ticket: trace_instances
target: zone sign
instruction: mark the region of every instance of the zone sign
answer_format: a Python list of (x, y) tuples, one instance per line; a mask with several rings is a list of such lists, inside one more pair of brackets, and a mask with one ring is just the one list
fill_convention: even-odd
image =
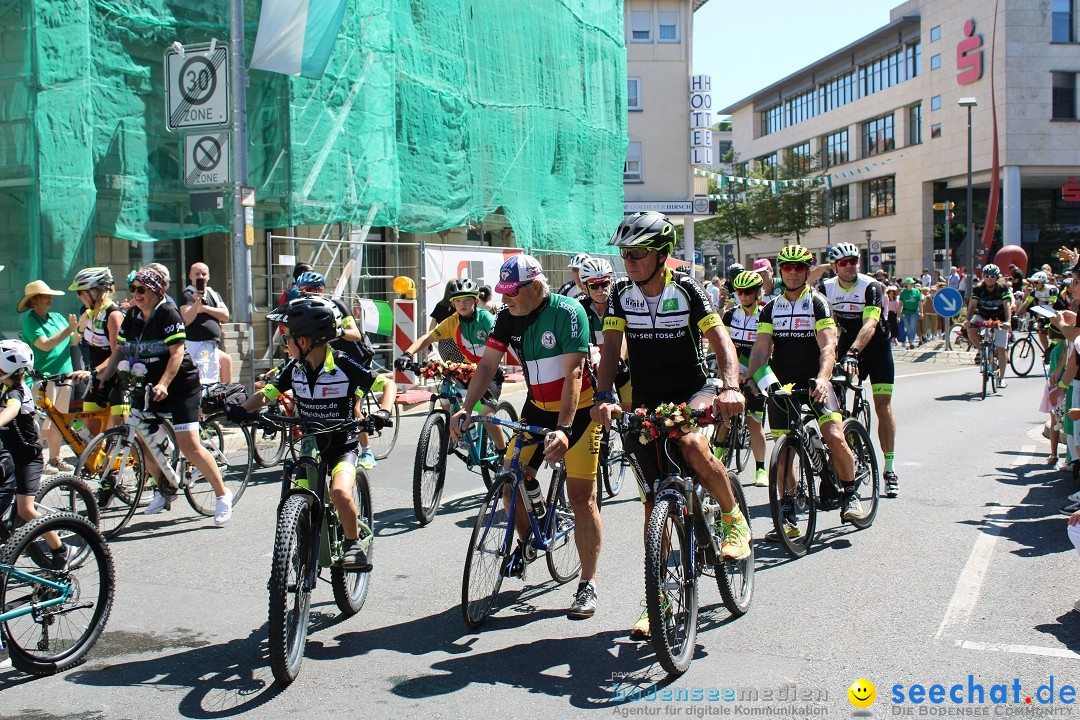
[(165, 51), (165, 71), (166, 129), (170, 131), (189, 129), (224, 127), (231, 122), (229, 80), (229, 50), (227, 44), (215, 43), (212, 52), (209, 44), (185, 47), (182, 53), (171, 47)]

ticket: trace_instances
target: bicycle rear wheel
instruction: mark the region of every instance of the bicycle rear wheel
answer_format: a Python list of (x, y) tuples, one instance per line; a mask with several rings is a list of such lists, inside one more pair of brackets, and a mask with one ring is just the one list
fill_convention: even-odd
[[(389, 456), (396, 444), (400, 430), (401, 418), (400, 405), (395, 401), (392, 412), (393, 426), (373, 431), (368, 433), (369, 441), (369, 447), (377, 460), (382, 460)], [(379, 402), (375, 397), (374, 393), (369, 392), (364, 395), (364, 410), (368, 415), (380, 410)]]
[[(806, 450), (796, 436), (787, 433), (777, 441), (770, 459), (769, 476), (769, 497), (774, 529), (766, 538), (779, 541), (787, 553), (796, 559), (806, 554), (812, 542), (816, 525), (816, 503), (813, 468)], [(786, 472), (793, 481), (793, 489), (787, 495), (780, 485), (782, 463)], [(789, 501), (789, 510), (786, 514), (782, 512), (785, 500)]]
[(870, 432), (871, 428), (872, 418), (870, 404), (862, 395), (860, 397), (856, 411), (855, 418), (859, 420), (867, 431)]
[[(722, 560), (715, 568), (717, 585), (726, 608), (736, 617), (744, 615), (749, 609), (752, 599), (754, 583), (754, 547), (751, 539), (749, 556), (740, 561), (730, 561)], [(743, 489), (739, 483), (734, 481), (729, 483), (737, 505), (749, 524), (750, 516)]]
[(437, 512), (444, 487), (446, 471), (448, 444), (447, 414), (440, 410), (434, 410), (425, 420), (418, 439), (414, 463), (413, 482), (413, 504), (414, 514), (421, 527), (429, 524)]
[(547, 500), (547, 512), (555, 514), (552, 521), (551, 543), (546, 553), (547, 567), (552, 578), (560, 584), (565, 583), (578, 576), (581, 567), (574, 532), (574, 515), (569, 503), (566, 487), (566, 476), (565, 467), (561, 465), (553, 472)]
[(855, 420), (849, 419), (844, 422), (843, 427), (845, 438), (854, 455), (856, 492), (863, 507), (863, 518), (851, 523), (857, 528), (864, 529), (873, 524), (878, 507), (880, 479), (875, 449), (867, 430)]
[(286, 500), (279, 513), (272, 559), (271, 575), (269, 583), (269, 611), (268, 615), (269, 649), (272, 671), (276, 680), (284, 685), (290, 684), (298, 675), (303, 658), (310, 615), (310, 589), (306, 587), (310, 555), (311, 521), (308, 500), (300, 495), (292, 495)]
[[(504, 449), (508, 443), (512, 433), (507, 429), (489, 424), (484, 424), (482, 430), (485, 436), (485, 441), (483, 445), (485, 457), (493, 457), (493, 461), (489, 463), (481, 463), (481, 475), (486, 488), (490, 489), (495, 476), (503, 469), (503, 455), (495, 449), (489, 433), (500, 432), (505, 440)], [(509, 402), (503, 401), (497, 405), (494, 414), (498, 419), (510, 422), (518, 422), (518, 415), (514, 407)]]
[[(84, 518), (73, 513), (59, 512), (36, 518), (22, 527), (0, 553), (0, 562), (20, 571), (65, 586), (62, 591), (8, 574), (0, 574), (0, 607), (6, 613), (23, 610), (28, 612), (5, 622), (0, 629), (6, 641), (12, 665), (21, 671), (40, 676), (54, 674), (81, 663), (102, 632), (111, 611), (115, 578), (111, 554), (98, 530)], [(64, 568), (41, 567), (32, 550), (46, 532), (56, 532), (68, 550), (68, 562)], [(61, 602), (42, 607), (63, 597), (65, 591), (71, 594)]]
[[(252, 439), (252, 447), (254, 459), (261, 467), (267, 468), (276, 466), (281, 460), (286, 449), (287, 435), (292, 429), (276, 427), (272, 428), (255, 427), (251, 429)], [(269, 414), (282, 414), (281, 404), (276, 402), (269, 405), (267, 410)]]
[(1036, 350), (1033, 342), (1030, 337), (1023, 337), (1014, 343), (1010, 349), (1009, 356), (1009, 363), (1015, 374), (1019, 377), (1026, 377), (1031, 371), (1034, 366), (1036, 357)]
[(645, 545), (645, 580), (646, 602), (651, 632), (651, 641), (659, 663), (671, 675), (682, 675), (690, 665), (695, 647), (697, 628), (698, 602), (697, 587), (688, 546), (687, 528), (679, 514), (676, 501), (668, 498), (656, 502), (650, 515)]
[[(96, 528), (99, 520), (99, 512), (94, 494), (86, 483), (69, 474), (60, 474), (52, 477), (39, 489), (35, 497), (34, 508), (41, 516), (63, 512), (73, 513), (82, 517)], [(35, 559), (43, 564), (52, 556), (43, 538), (34, 545)]]
[(127, 441), (128, 426), (109, 428), (89, 442), (77, 462), (74, 475), (85, 482), (94, 494), (99, 509), (98, 528), (106, 539), (113, 538), (123, 530), (139, 506), (145, 484), (146, 473), (142, 447), (137, 441)]
[(467, 553), (462, 584), (462, 611), (465, 624), (472, 629), (479, 628), (495, 606), (503, 580), (503, 566), (510, 553), (513, 534), (511, 515), (517, 500), (511, 497), (509, 509), (504, 502), (503, 495), (510, 485), (501, 477), (494, 482), (477, 514)]
[(603, 463), (600, 467), (603, 477), (603, 482), (608, 498), (616, 497), (620, 493), (624, 480), (629, 469), (629, 463), (624, 452), (622, 436), (616, 431), (610, 430), (606, 432), (607, 451)]
[[(371, 576), (371, 572), (347, 571), (340, 567), (330, 567), (331, 584), (336, 605), (344, 616), (350, 616), (360, 611), (365, 602)], [(358, 467), (353, 490), (353, 500), (357, 507), (360, 526), (359, 540), (364, 545), (370, 562), (373, 562), (373, 513), (369, 481), (365, 470)], [(337, 537), (343, 539), (344, 532), (339, 522), (337, 529)]]
[[(200, 421), (200, 442), (213, 459), (226, 489), (232, 491), (232, 506), (236, 505), (243, 493), (250, 478), (254, 463), (250, 429), (246, 426), (230, 424), (223, 417), (219, 416)], [(184, 490), (189, 503), (199, 514), (210, 517), (214, 516), (216, 497), (213, 487), (207, 479), (189, 462), (191, 477)]]
[(745, 414), (733, 418), (727, 437), (727, 447), (724, 460), (728, 470), (739, 476), (748, 464), (751, 450), (749, 430), (746, 421), (746, 417)]

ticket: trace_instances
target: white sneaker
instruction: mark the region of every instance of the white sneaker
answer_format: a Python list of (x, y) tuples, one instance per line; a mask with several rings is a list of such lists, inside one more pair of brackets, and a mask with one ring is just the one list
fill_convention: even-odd
[(1073, 606), (1075, 610), (1080, 611), (1080, 599), (1078, 599), (1078, 600), (1074, 602), (1074, 606)]
[(155, 490), (153, 495), (149, 503), (144, 510), (144, 514), (149, 515), (157, 514), (158, 513), (165, 508), (168, 502), (168, 498), (159, 491)]
[(224, 496), (216, 498), (215, 505), (215, 514), (214, 521), (216, 526), (222, 526), (226, 524), (231, 517), (232, 511), (232, 501), (233, 495), (232, 491), (227, 489)]
[(1071, 502), (1080, 502), (1080, 491), (1078, 491), (1068, 496), (1068, 500)]

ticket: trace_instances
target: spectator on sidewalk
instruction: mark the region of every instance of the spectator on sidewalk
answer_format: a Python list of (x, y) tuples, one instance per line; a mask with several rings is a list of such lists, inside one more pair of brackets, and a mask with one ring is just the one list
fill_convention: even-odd
[(179, 310), (186, 326), (186, 350), (191, 357), (199, 373), (201, 383), (208, 384), (219, 382), (232, 383), (232, 358), (221, 347), (221, 323), (229, 322), (229, 310), (220, 295), (209, 284), (209, 268), (205, 263), (197, 262), (192, 265), (189, 271), (189, 284), (183, 292)]
[(899, 299), (899, 288), (894, 285), (889, 285), (886, 289), (886, 323), (889, 331), (892, 343), (902, 343), (901, 330), (899, 321), (902, 305)]
[(949, 275), (947, 279), (947, 284), (949, 288), (959, 290), (960, 276), (956, 267), (951, 265), (949, 272)]
[(902, 307), (902, 315), (908, 349), (914, 349), (916, 340), (918, 336), (918, 329), (919, 319), (922, 315), (922, 293), (915, 287), (916, 283), (913, 278), (909, 277), (904, 280), (904, 288), (900, 293), (899, 297)]
[[(50, 310), (55, 296), (64, 296), (64, 292), (51, 289), (44, 281), (36, 280), (25, 285), (24, 295), (17, 305), (17, 313), (26, 313), (21, 322), (21, 339), (32, 348), (34, 359), (34, 368), (45, 376), (72, 372), (73, 368), (70, 349), (71, 338), (77, 334), (78, 318), (73, 314), (64, 315)], [(61, 434), (51, 421), (45, 420), (42, 427), (50, 458), (43, 468), (43, 474), (52, 475), (61, 472), (74, 472), (74, 467), (60, 459), (60, 451), (63, 444)], [(70, 386), (49, 383), (47, 393), (60, 412), (67, 412), (70, 396)]]
[(721, 304), (721, 282), (719, 277), (714, 276), (709, 284), (705, 288), (713, 307), (717, 312), (721, 312), (724, 308)]
[(923, 287), (930, 287), (932, 283), (932, 277), (929, 268), (923, 268), (922, 274), (920, 280), (920, 285)]

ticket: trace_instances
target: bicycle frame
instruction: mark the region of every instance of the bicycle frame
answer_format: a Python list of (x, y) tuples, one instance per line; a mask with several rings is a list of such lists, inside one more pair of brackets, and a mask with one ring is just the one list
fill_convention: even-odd
[[(58, 582), (18, 570), (8, 564), (0, 564), (0, 575), (38, 584), (59, 592), (60, 596), (44, 601), (25, 606), (16, 610), (0, 613), (0, 625), (14, 619), (30, 614), (35, 614), (41, 610), (62, 604), (71, 598), (73, 591), (71, 583)], [(4, 644), (0, 643), (1, 650)]]
[(65, 442), (77, 456), (81, 455), (86, 446), (82, 439), (72, 428), (73, 423), (77, 420), (98, 420), (102, 429), (106, 428), (111, 415), (109, 407), (99, 410), (90, 412), (66, 413), (60, 412), (48, 396), (46, 389), (47, 383), (54, 383), (58, 385), (67, 385), (70, 376), (65, 374), (50, 376), (43, 376), (34, 378), (34, 394), (36, 406), (53, 424)]

